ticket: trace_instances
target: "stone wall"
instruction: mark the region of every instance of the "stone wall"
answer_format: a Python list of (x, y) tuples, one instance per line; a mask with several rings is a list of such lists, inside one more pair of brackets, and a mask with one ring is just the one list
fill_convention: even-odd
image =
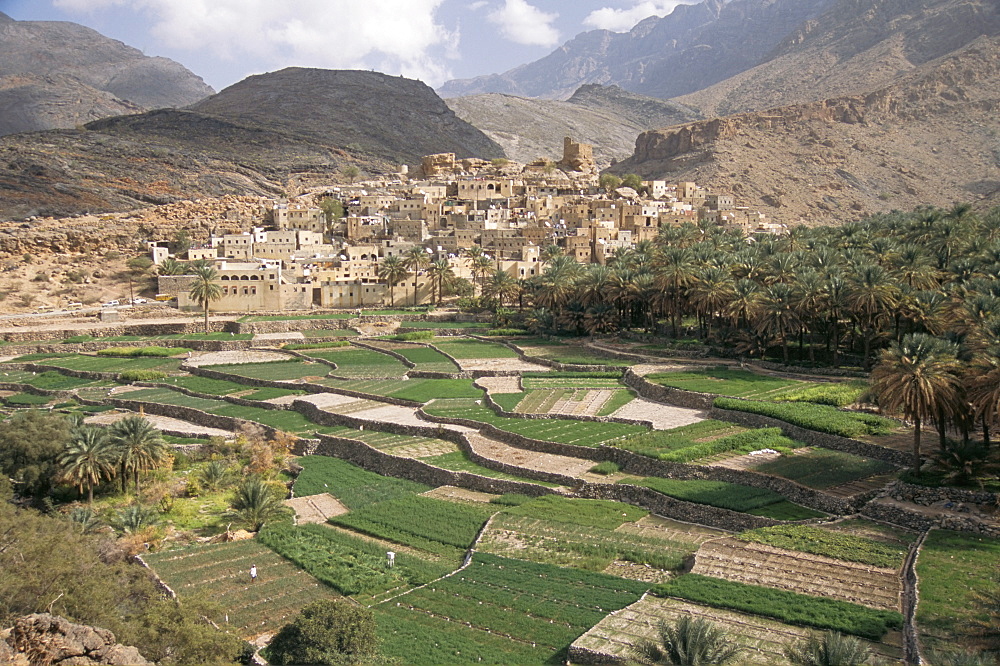
[(653, 401), (684, 408), (704, 410), (710, 410), (716, 396), (712, 394), (699, 393), (653, 383), (629, 368), (623, 376), (623, 383), (633, 389), (642, 397)]
[(675, 499), (646, 488), (624, 484), (584, 484), (576, 490), (575, 496), (591, 499), (601, 499), (619, 501), (644, 508), (656, 514), (680, 521), (705, 525), (731, 531), (738, 531), (781, 524), (780, 521), (701, 504)]

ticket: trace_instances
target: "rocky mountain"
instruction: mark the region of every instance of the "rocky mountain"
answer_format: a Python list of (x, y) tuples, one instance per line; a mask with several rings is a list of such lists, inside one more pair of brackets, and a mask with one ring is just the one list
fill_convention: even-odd
[(647, 132), (638, 137), (633, 157), (613, 168), (618, 173), (635, 172), (648, 178), (697, 181), (737, 195), (738, 200), (781, 222), (839, 222), (890, 209), (910, 209), (923, 205), (947, 206), (957, 201), (997, 203), (1000, 191), (1000, 37), (982, 37), (954, 53), (919, 65), (891, 85), (868, 92), (719, 118)]
[(261, 196), (293, 194), (313, 177), (324, 182), (349, 164), (368, 172), (392, 172), (401, 164), (416, 164), (424, 153), (455, 152), (464, 157), (502, 157), (503, 148), (457, 117), (430, 88), (419, 82), (370, 72), (291, 69), (249, 78), (186, 110), (166, 109), (99, 120), (78, 129), (0, 136), (0, 219), (20, 219), (33, 216), (65, 216), (88, 212), (125, 211), (144, 205), (231, 194)]
[(100, 118), (156, 108), (184, 106), (195, 102), (214, 92), (203, 80), (176, 62), (165, 58), (144, 56), (140, 51), (83, 26), (67, 22), (35, 21), (16, 21), (0, 12), (0, 135), (26, 131), (74, 127)]
[(681, 5), (665, 17), (648, 17), (625, 34), (599, 30), (582, 33), (540, 60), (514, 68), (505, 73), (447, 82), (439, 90), (443, 97), (450, 97), (495, 92), (522, 96), (563, 99), (585, 83), (613, 84), (637, 93), (665, 99), (696, 91), (725, 79), (760, 63), (793, 32), (828, 9), (834, 0), (704, 0), (697, 5)]
[(331, 145), (352, 147), (356, 151), (403, 163), (417, 163), (423, 155), (450, 151), (461, 157), (475, 156), (487, 159), (504, 156), (502, 148), (455, 114), (427, 85), (419, 81), (369, 71), (287, 68), (276, 72), (250, 77), (190, 107), (195, 112), (236, 122), (253, 124), (303, 137), (312, 137)]
[(702, 90), (683, 96), (679, 100), (700, 109), (706, 116), (723, 115), (855, 94), (887, 86), (919, 66), (956, 51), (980, 37), (1000, 35), (1000, 5), (993, 0), (839, 0), (826, 13), (794, 30), (761, 64)]
[(576, 140), (594, 145), (595, 160), (600, 168), (608, 167), (613, 159), (622, 160), (631, 154), (637, 135), (642, 131), (701, 119), (697, 113), (681, 104), (640, 96), (617, 87), (589, 84), (580, 87), (567, 101), (531, 99), (495, 93), (452, 98), (445, 101), (459, 117), (477, 127), (502, 146), (508, 157), (516, 161), (526, 163), (542, 156), (558, 159), (562, 154), (564, 136), (571, 136)]

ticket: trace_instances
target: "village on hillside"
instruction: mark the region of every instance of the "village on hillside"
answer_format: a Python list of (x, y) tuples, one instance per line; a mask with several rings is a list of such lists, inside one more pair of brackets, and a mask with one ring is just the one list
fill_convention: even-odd
[(478, 281), (501, 270), (515, 280), (527, 280), (539, 274), (545, 262), (562, 253), (581, 263), (607, 264), (617, 253), (655, 239), (662, 228), (686, 223), (734, 228), (748, 235), (784, 233), (785, 226), (767, 222), (763, 214), (738, 205), (732, 195), (712, 192), (692, 182), (641, 181), (635, 176), (598, 175), (591, 146), (565, 138), (563, 158), (556, 163), (543, 158), (524, 166), (503, 160), (459, 159), (450, 153), (425, 156), (414, 179), (405, 170), (391, 177), (316, 189), (288, 199), (276, 200), (260, 210), (260, 225), (243, 233), (212, 235), (207, 244), (188, 247), (180, 257), (171, 256), (168, 240), (149, 242), (153, 263), (159, 267), (158, 293), (177, 297), (180, 310), (201, 307), (189, 294), (193, 276), (176, 274), (167, 260), (212, 262), (221, 286), (221, 297), (209, 305), (214, 312), (274, 311), (414, 305), (440, 299), (441, 275)]

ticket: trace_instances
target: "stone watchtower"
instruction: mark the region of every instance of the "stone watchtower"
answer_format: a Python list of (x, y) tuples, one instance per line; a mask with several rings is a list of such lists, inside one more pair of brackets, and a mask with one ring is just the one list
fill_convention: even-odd
[(558, 166), (566, 170), (584, 172), (596, 172), (596, 166), (593, 156), (593, 145), (575, 142), (571, 137), (564, 137), (563, 159), (558, 162)]

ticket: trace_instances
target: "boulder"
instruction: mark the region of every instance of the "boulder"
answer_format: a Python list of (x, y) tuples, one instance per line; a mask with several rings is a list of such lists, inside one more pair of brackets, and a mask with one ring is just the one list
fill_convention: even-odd
[[(85, 666), (93, 664), (105, 664), (115, 666), (152, 666), (153, 662), (146, 660), (135, 647), (126, 646), (116, 643), (114, 634), (106, 629), (75, 624), (61, 617), (45, 613), (26, 616), (17, 619), (5, 643), (0, 643), (0, 661), (13, 663)], [(3, 645), (12, 648), (9, 655), (3, 652)]]

